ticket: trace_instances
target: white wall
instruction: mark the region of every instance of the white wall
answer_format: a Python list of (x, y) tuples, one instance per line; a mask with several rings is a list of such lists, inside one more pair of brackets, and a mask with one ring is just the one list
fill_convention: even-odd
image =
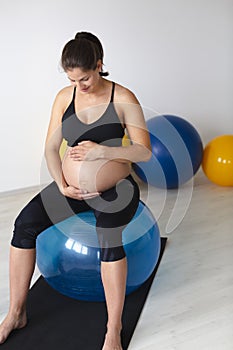
[(0, 90), (1, 106), (1, 159), (0, 192), (36, 185), (40, 184), (40, 172), (44, 142), (52, 104), (57, 91), (68, 84), (66, 77), (58, 68), (61, 51), (65, 43), (73, 37), (77, 31), (84, 30), (91, 31), (98, 35), (104, 46), (106, 67), (111, 73), (110, 78), (132, 89), (144, 107), (162, 113), (169, 113), (182, 116), (192, 123), (200, 133), (204, 144), (217, 135), (227, 133), (233, 133), (233, 6), (233, 0), (145, 0), (140, 2), (121, 0), (84, 1), (78, 0), (24, 0), (18, 1), (0, 0), (0, 41), (1, 45), (0, 68), (1, 86)]

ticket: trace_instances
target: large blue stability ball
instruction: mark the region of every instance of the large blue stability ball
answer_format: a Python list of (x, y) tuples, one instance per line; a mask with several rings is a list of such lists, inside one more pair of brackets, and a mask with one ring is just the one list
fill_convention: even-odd
[(140, 162), (133, 165), (135, 172), (139, 177), (143, 181), (150, 184), (155, 187), (172, 189), (177, 188), (185, 183), (192, 178), (199, 168), (201, 164), (203, 155), (203, 145), (199, 134), (195, 128), (187, 121), (180, 117), (172, 115), (162, 115), (151, 118), (147, 121), (147, 125), (150, 136), (150, 138), (152, 149), (152, 158), (147, 162)]
[[(91, 210), (86, 212), (75, 215), (43, 231), (38, 237), (37, 242), (37, 265), (42, 275), (51, 287), (63, 294), (69, 297), (80, 300), (97, 301), (101, 301), (105, 300), (104, 292), (100, 272), (100, 251), (95, 227), (96, 223), (95, 216)], [(141, 286), (149, 277), (153, 271), (159, 258), (160, 248), (160, 238), (159, 229), (154, 217), (146, 205), (140, 201), (136, 214), (132, 220), (123, 231), (123, 243), (127, 258), (128, 266), (128, 273), (126, 290), (126, 294), (129, 294)]]

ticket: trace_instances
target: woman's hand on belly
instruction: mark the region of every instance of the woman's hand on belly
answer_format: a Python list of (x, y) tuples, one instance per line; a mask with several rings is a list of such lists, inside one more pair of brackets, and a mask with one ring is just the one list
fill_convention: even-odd
[(77, 144), (79, 145), (72, 147), (69, 151), (68, 156), (72, 159), (76, 161), (91, 161), (96, 160), (101, 158), (103, 146), (91, 141), (83, 141), (79, 143)]

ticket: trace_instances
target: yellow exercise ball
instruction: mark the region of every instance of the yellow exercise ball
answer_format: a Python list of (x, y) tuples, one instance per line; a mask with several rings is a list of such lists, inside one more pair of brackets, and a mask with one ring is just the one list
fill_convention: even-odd
[(223, 135), (215, 138), (207, 144), (204, 150), (202, 164), (202, 168), (205, 174), (209, 180), (218, 185), (225, 186), (233, 186), (233, 135)]
[(64, 139), (63, 139), (61, 144), (59, 152), (61, 158), (62, 160), (64, 156), (67, 148), (67, 141)]
[(122, 139), (122, 146), (126, 147), (132, 144), (131, 143), (131, 142), (127, 134), (125, 134)]

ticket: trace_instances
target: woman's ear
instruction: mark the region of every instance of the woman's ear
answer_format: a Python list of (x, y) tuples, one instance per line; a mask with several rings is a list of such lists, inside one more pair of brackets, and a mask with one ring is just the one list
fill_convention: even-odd
[(100, 58), (97, 62), (97, 68), (99, 72), (102, 72), (102, 62)]

